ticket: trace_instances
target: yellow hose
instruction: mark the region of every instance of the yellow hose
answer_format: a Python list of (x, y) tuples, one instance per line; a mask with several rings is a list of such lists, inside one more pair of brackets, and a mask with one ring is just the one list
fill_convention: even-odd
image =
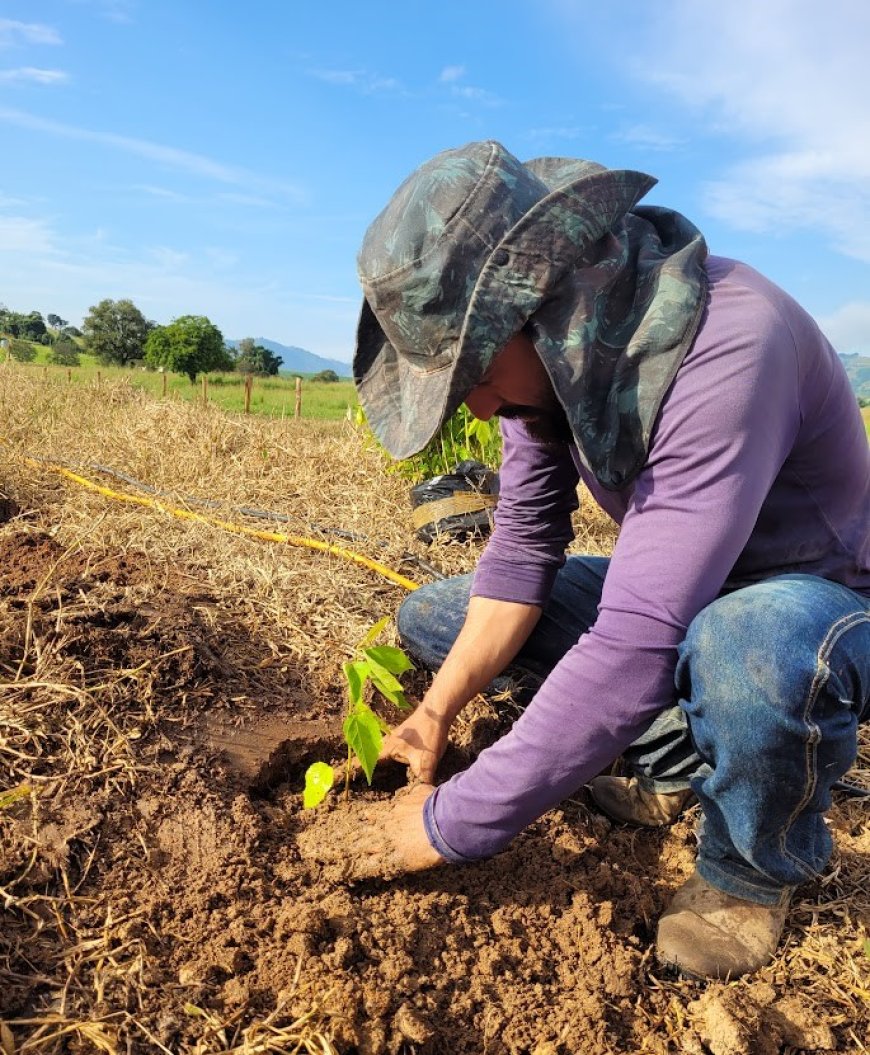
[(304, 547), (342, 557), (376, 572), (396, 584), (410, 591), (418, 589), (419, 584), (401, 575), (387, 566), (349, 549), (315, 539), (281, 533), (264, 531), (165, 504), (155, 499), (118, 492), (98, 484), (62, 466), (22, 456), (26, 463), (37, 468), (48, 468), (86, 489), (117, 501), (152, 508), (179, 518), (206, 524), (235, 534), (298, 547)]

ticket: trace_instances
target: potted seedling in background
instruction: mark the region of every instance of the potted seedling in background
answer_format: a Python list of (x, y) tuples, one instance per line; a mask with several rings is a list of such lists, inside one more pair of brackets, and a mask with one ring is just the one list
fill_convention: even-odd
[[(371, 683), (375, 689), (401, 711), (411, 710), (397, 676), (414, 667), (402, 649), (391, 646), (376, 645), (375, 642), (390, 620), (386, 616), (372, 627), (355, 649), (353, 660), (342, 665), (347, 684), (348, 710), (343, 723), (343, 732), (348, 751), (345, 772), (345, 795), (348, 790), (354, 756), (358, 760), (370, 786), (375, 767), (380, 753), (384, 734), (390, 729), (365, 701), (366, 686)], [(325, 762), (315, 762), (306, 770), (303, 802), (304, 808), (313, 808), (321, 802), (334, 784), (334, 770)]]

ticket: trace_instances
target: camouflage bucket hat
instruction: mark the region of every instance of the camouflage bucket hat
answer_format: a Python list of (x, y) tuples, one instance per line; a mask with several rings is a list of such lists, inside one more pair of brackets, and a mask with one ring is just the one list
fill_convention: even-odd
[(556, 290), (566, 272), (625, 216), (657, 181), (639, 172), (607, 169), (588, 161), (549, 158), (523, 164), (497, 142), (485, 141), (442, 152), (409, 176), (368, 229), (357, 261), (364, 294), (353, 367), (359, 397), (373, 431), (393, 457), (405, 458), (424, 448), (482, 378), (493, 358)]

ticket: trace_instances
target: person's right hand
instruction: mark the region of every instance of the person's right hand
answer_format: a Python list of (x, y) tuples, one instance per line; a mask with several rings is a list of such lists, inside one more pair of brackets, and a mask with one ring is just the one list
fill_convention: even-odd
[(425, 783), (434, 784), (435, 771), (446, 749), (448, 739), (449, 723), (432, 712), (423, 701), (409, 717), (384, 738), (379, 761), (394, 761), (408, 765), (412, 774)]

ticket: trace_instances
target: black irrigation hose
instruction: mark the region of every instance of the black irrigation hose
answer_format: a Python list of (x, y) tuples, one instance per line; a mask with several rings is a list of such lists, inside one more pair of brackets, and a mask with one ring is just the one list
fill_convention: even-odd
[(832, 790), (840, 791), (850, 797), (859, 798), (870, 798), (870, 788), (866, 788), (848, 781), (842, 780), (837, 780), (832, 786)]

